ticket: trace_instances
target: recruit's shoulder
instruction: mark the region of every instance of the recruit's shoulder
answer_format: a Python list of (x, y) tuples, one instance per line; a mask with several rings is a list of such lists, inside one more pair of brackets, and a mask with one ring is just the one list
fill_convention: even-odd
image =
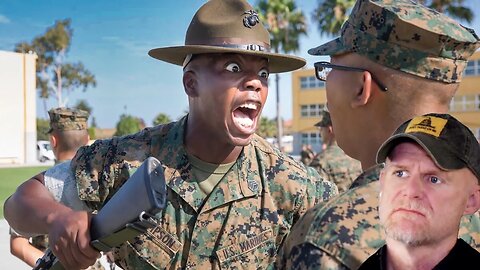
[[(265, 173), (265, 179), (271, 187), (280, 185), (294, 193), (311, 195), (315, 197), (315, 203), (329, 199), (338, 193), (337, 187), (331, 182), (323, 179), (316, 170), (301, 163), (278, 149), (256, 134), (251, 143), (255, 151), (255, 155), (256, 161)], [(292, 189), (298, 189), (296, 192)]]
[(338, 261), (342, 264), (348, 266), (361, 264), (361, 262), (351, 261), (363, 256), (356, 256), (354, 253), (370, 255), (371, 247), (375, 241), (374, 247), (383, 244), (383, 238), (380, 233), (377, 218), (377, 209), (379, 186), (379, 182), (375, 181), (349, 190), (333, 198), (329, 201), (318, 205), (309, 210), (295, 226), (289, 237), (285, 247), (287, 256), (297, 246), (309, 244), (322, 252)]

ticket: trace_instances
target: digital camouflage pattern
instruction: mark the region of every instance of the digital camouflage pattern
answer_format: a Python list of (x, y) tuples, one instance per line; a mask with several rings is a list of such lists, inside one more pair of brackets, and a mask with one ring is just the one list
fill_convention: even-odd
[(87, 129), (87, 121), (89, 116), (88, 112), (79, 109), (63, 108), (55, 108), (48, 111), (49, 116), (50, 120), (50, 128), (49, 133), (55, 130), (65, 131), (70, 130), (82, 130)]
[(48, 235), (37, 235), (39, 236), (35, 236), (31, 237), (31, 244), (36, 248), (44, 252), (48, 247)]
[(336, 184), (339, 192), (343, 192), (347, 190), (353, 182), (362, 172), (361, 163), (345, 154), (343, 150), (336, 144), (328, 145), (325, 150), (315, 156), (309, 166), (315, 168), (323, 179), (327, 180)]
[(98, 141), (91, 146), (81, 148), (72, 162), (72, 169), (77, 179), (80, 199), (84, 201), (93, 209), (99, 209), (130, 176), (143, 160), (150, 156), (154, 156), (161, 161), (164, 168), (168, 191), (167, 206), (157, 217), (159, 225), (132, 241), (114, 250), (115, 262), (125, 269), (264, 269), (273, 267), (276, 254), (293, 224), (310, 208), (315, 204), (327, 200), (337, 193), (336, 187), (329, 182), (323, 181), (313, 169), (309, 169), (273, 148), (262, 138), (255, 136), (251, 143), (245, 147), (235, 164), (209, 195), (205, 198), (191, 172), (192, 168), (183, 145), (184, 132), (186, 117), (178, 122), (146, 129), (136, 134), (108, 140)]
[(348, 52), (354, 52), (384, 66), (429, 79), (450, 83), (460, 82), (462, 75), (467, 63), (467, 59), (480, 47), (479, 39), (473, 30), (465, 27), (445, 15), (409, 0), (358, 0), (355, 5), (347, 21), (342, 25), (340, 37), (321, 46), (308, 50), (311, 55), (336, 55)]
[[(277, 264), (277, 269), (317, 269), (321, 270), (352, 269), (358, 269), (360, 265), (385, 244), (385, 235), (380, 226), (378, 214), (378, 196), (380, 188), (378, 179), (382, 165), (377, 165), (364, 172), (354, 183), (354, 187), (326, 203), (320, 204), (309, 210), (305, 215), (295, 226), (286, 241), (283, 249), (278, 257)], [(478, 212), (474, 215), (464, 216), (461, 221), (459, 236), (473, 247), (480, 251), (480, 217)], [(365, 184), (358, 186), (357, 181)]]

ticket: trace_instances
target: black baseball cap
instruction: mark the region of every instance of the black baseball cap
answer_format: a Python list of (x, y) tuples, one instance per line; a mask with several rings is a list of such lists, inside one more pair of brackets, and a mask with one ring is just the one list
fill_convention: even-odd
[(470, 169), (477, 178), (480, 184), (480, 145), (473, 133), (466, 126), (449, 114), (438, 114), (432, 113), (416, 117), (403, 123), (394, 133), (391, 137), (384, 142), (377, 153), (377, 163), (383, 163), (396, 145), (407, 140), (412, 140), (419, 144), (430, 156), (438, 167), (446, 171), (460, 169), (466, 167)]

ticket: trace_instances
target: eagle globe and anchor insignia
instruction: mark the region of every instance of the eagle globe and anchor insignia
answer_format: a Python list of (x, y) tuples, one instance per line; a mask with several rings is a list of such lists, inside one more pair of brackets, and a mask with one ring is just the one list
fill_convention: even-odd
[(246, 15), (243, 19), (243, 22), (244, 26), (250, 28), (254, 26), (258, 23), (260, 22), (257, 12), (253, 10), (249, 10), (244, 12), (247, 16)]

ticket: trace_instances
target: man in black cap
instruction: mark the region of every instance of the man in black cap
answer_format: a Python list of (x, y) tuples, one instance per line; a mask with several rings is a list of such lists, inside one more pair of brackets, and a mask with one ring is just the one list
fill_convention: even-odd
[[(146, 129), (136, 134), (96, 142), (92, 146), (81, 148), (73, 160), (67, 173), (63, 170), (51, 177), (75, 183), (74, 188), (81, 211), (75, 212), (52, 201), (42, 184), (43, 174), (24, 183), (5, 204), (5, 216), (14, 228), (25, 231), (49, 232), (53, 251), (68, 269), (77, 269), (91, 265), (99, 254), (88, 245), (90, 240), (88, 227), (90, 212), (100, 209), (140, 164), (148, 157), (155, 156), (162, 164), (165, 172), (168, 195), (167, 205), (157, 216), (159, 226), (113, 250), (117, 264), (126, 269), (210, 269), (268, 268), (273, 262), (284, 238), (301, 215), (314, 204), (328, 199), (337, 192), (335, 185), (321, 179), (313, 169), (309, 169), (274, 148), (265, 140), (254, 134), (268, 93), (268, 77), (270, 73), (285, 72), (302, 67), (306, 62), (301, 58), (270, 52), (269, 34), (250, 5), (243, 0), (210, 0), (199, 9), (190, 23), (184, 46), (153, 49), (148, 54), (153, 57), (183, 67), (183, 85), (189, 101), (189, 114), (177, 122)], [(14, 214), (28, 211), (35, 214), (30, 217), (22, 217)]]
[(480, 207), (480, 147), (471, 131), (456, 119), (448, 114), (428, 114), (423, 116), (416, 117), (402, 124), (396, 131), (381, 147), (377, 155), (377, 162), (386, 164), (380, 175), (380, 192), (379, 211), (380, 223), (386, 235), (386, 244), (361, 265), (360, 270), (386, 269), (477, 269), (480, 262), (480, 253), (457, 236), (462, 215), (470, 215), (478, 211)]

